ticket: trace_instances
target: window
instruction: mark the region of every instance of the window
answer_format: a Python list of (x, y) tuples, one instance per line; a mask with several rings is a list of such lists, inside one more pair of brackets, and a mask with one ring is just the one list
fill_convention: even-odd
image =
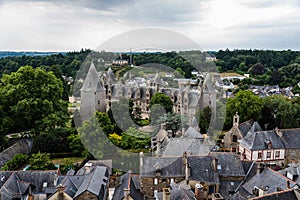
[(156, 177), (154, 180), (154, 185), (158, 185), (158, 179)]
[(278, 158), (280, 157), (280, 151), (276, 151), (275, 153), (275, 157)]
[(267, 152), (267, 158), (271, 158), (271, 152)]
[(235, 142), (237, 142), (237, 136), (235, 135), (233, 135), (232, 141)]
[(262, 159), (262, 153), (260, 152), (258, 152), (258, 159)]
[(100, 100), (98, 100), (98, 105), (100, 105)]

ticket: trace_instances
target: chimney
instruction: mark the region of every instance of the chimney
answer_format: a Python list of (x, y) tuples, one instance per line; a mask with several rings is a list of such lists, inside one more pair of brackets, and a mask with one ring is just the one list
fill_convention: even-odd
[(130, 194), (130, 190), (128, 188), (124, 188), (124, 200), (129, 200), (130, 199), (129, 194)]
[(157, 143), (157, 157), (160, 157), (161, 151), (160, 152), (161, 148), (161, 144), (159, 140)]
[(143, 152), (140, 152), (140, 165), (142, 168), (143, 164), (143, 159), (144, 155)]
[(168, 188), (163, 188), (163, 200), (171, 200), (171, 194)]
[(65, 190), (66, 187), (64, 185), (60, 184), (61, 185), (57, 186), (57, 191), (61, 192)]
[(182, 127), (182, 134), (183, 138), (185, 135), (185, 129), (186, 128)]
[(288, 189), (292, 188), (290, 186), (290, 181), (288, 180), (286, 181), (287, 189)]
[(260, 174), (264, 169), (264, 166), (260, 163), (258, 163), (257, 166), (257, 170), (256, 174)]
[(212, 162), (213, 170), (214, 172), (218, 172), (218, 159), (217, 158), (213, 158)]
[(284, 136), (282, 134), (282, 132), (277, 126), (274, 130), (276, 134), (280, 137)]
[(195, 196), (197, 200), (203, 200), (204, 198), (204, 192), (203, 187), (200, 183), (196, 183), (195, 188)]
[(183, 154), (183, 165), (185, 173), (185, 183), (188, 184), (190, 173), (190, 168), (188, 164), (187, 158), (187, 154), (185, 151)]

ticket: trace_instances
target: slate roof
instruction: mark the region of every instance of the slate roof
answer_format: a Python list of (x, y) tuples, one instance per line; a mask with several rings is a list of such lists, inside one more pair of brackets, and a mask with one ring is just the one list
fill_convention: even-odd
[(284, 190), (286, 191), (282, 191), (276, 192), (259, 197), (251, 198), (251, 200), (298, 200), (297, 195), (296, 195), (294, 190)]
[[(19, 198), (24, 194), (28, 192), (28, 189), (31, 184), (32, 188), (32, 192), (35, 194), (44, 193), (42, 189), (53, 188), (54, 186), (54, 180), (55, 180), (57, 176), (57, 172), (55, 171), (16, 171), (11, 173), (9, 172), (2, 172), (2, 178), (4, 175), (6, 180), (7, 179), (2, 186), (0, 190), (2, 200), (14, 198)], [(42, 188), (44, 183), (48, 183), (47, 184), (46, 188)], [(5, 177), (8, 176), (9, 174), (9, 177)]]
[(271, 193), (276, 192), (278, 188), (282, 188), (283, 190), (287, 190), (287, 181), (290, 181), (290, 188), (291, 186), (292, 188), (294, 184), (295, 186), (295, 182), (293, 182), (279, 173), (269, 168), (265, 168), (261, 173), (256, 175), (249, 180), (249, 181), (245, 183), (242, 187), (246, 190), (251, 194), (252, 194), (252, 190), (254, 189), (254, 186), (261, 188), (265, 188), (268, 187), (267, 193)]
[(211, 143), (208, 139), (201, 140), (199, 139), (179, 138), (171, 138), (166, 146), (161, 150), (162, 152), (162, 156), (182, 156), (184, 152), (185, 152), (192, 155), (207, 155), (216, 148), (215, 144)]
[(183, 164), (182, 157), (142, 157), (142, 165), (140, 169), (140, 176), (143, 177), (155, 177), (156, 173), (156, 169), (160, 168), (161, 173), (161, 177), (184, 177), (185, 173), (183, 169)]
[(90, 91), (92, 92), (105, 90), (105, 86), (104, 88), (103, 84), (102, 80), (101, 82), (99, 76), (94, 64), (92, 62), (91, 65), (87, 74), (85, 80), (81, 89), (81, 91)]
[(12, 159), (15, 155), (20, 154), (26, 154), (30, 153), (32, 147), (33, 141), (32, 139), (22, 139), (22, 140), (14, 144), (0, 153), (0, 168), (2, 168), (5, 163)]
[(196, 130), (194, 130), (196, 129), (190, 126), (184, 134), (185, 139), (186, 138), (193, 139), (199, 139), (203, 138), (203, 135)]
[(201, 182), (206, 182), (214, 184), (218, 184), (220, 183), (219, 179), (218, 172), (214, 172), (213, 169), (212, 160), (215, 159), (211, 156), (188, 156), (187, 159), (189, 164), (190, 170), (190, 175), (189, 180), (192, 180)]
[(286, 148), (291, 149), (296, 148), (300, 148), (300, 128), (295, 128), (297, 129), (284, 129), (280, 130), (282, 133), (282, 140)]
[(131, 197), (135, 200), (143, 200), (143, 196), (141, 192), (136, 188), (136, 184), (134, 183), (133, 178), (131, 171), (129, 171), (122, 176), (121, 177), (120, 183), (115, 189), (114, 194), (112, 200), (123, 200), (124, 198), (124, 189), (129, 189), (129, 193)]
[(87, 176), (88, 175), (76, 175), (72, 176), (66, 176), (64, 180), (63, 180), (61, 184), (65, 186), (66, 187), (65, 191), (70, 197), (74, 197), (79, 188), (83, 181)]
[(106, 167), (100, 166), (96, 166), (96, 168), (89, 174), (87, 176), (83, 181), (78, 190), (74, 196), (74, 198), (78, 197), (79, 196), (86, 191), (90, 191), (89, 192), (98, 196), (100, 195), (101, 188), (102, 186), (106, 187), (108, 180), (109, 177), (108, 172)]
[(271, 131), (266, 131), (252, 132), (250, 131), (245, 138), (240, 141), (240, 144), (245, 147), (251, 150), (264, 150), (268, 149), (267, 145), (265, 144), (268, 143), (270, 141), (272, 144), (272, 149), (283, 149), (284, 147), (284, 145), (282, 141), (278, 135), (273, 133), (275, 132), (273, 130)]
[(229, 198), (234, 192), (242, 181), (238, 180), (239, 181), (235, 180), (230, 180), (232, 181), (225, 180), (221, 180), (220, 183), (220, 192), (223, 197), (223, 198), (228, 199), (229, 199)]
[(209, 154), (219, 159), (218, 160), (218, 172), (220, 176), (227, 176), (225, 177), (232, 176), (245, 176), (245, 172), (242, 164), (240, 159), (235, 155), (232, 153), (226, 153), (217, 152)]
[(252, 119), (250, 120), (249, 120), (238, 125), (238, 128), (243, 137), (246, 137), (247, 134), (250, 130), (251, 129), (254, 122)]

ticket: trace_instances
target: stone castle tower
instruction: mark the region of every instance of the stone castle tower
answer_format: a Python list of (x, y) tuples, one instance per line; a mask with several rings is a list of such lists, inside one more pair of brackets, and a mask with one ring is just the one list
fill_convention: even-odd
[(100, 79), (97, 71), (93, 63), (92, 63), (90, 67), (83, 85), (80, 91), (81, 93), (81, 103), (80, 108), (81, 120), (83, 121), (87, 120), (93, 115), (95, 111), (99, 111), (104, 112), (106, 111), (106, 90), (102, 79)]

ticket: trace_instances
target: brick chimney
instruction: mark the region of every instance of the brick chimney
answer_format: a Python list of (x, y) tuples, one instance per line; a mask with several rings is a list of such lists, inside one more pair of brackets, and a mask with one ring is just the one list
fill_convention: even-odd
[(163, 200), (171, 200), (171, 194), (169, 189), (167, 188), (163, 188)]
[(130, 195), (130, 189), (128, 188), (124, 188), (124, 200), (129, 200), (130, 198), (129, 193)]
[(204, 192), (203, 187), (200, 183), (196, 183), (195, 188), (195, 196), (197, 200), (203, 200), (204, 198)]
[(183, 166), (185, 173), (185, 183), (188, 184), (189, 180), (190, 173), (190, 169), (187, 159), (187, 154), (185, 151), (183, 154), (183, 159), (182, 157), (183, 161)]
[(212, 163), (213, 170), (214, 172), (218, 172), (218, 159), (217, 158), (213, 158)]

